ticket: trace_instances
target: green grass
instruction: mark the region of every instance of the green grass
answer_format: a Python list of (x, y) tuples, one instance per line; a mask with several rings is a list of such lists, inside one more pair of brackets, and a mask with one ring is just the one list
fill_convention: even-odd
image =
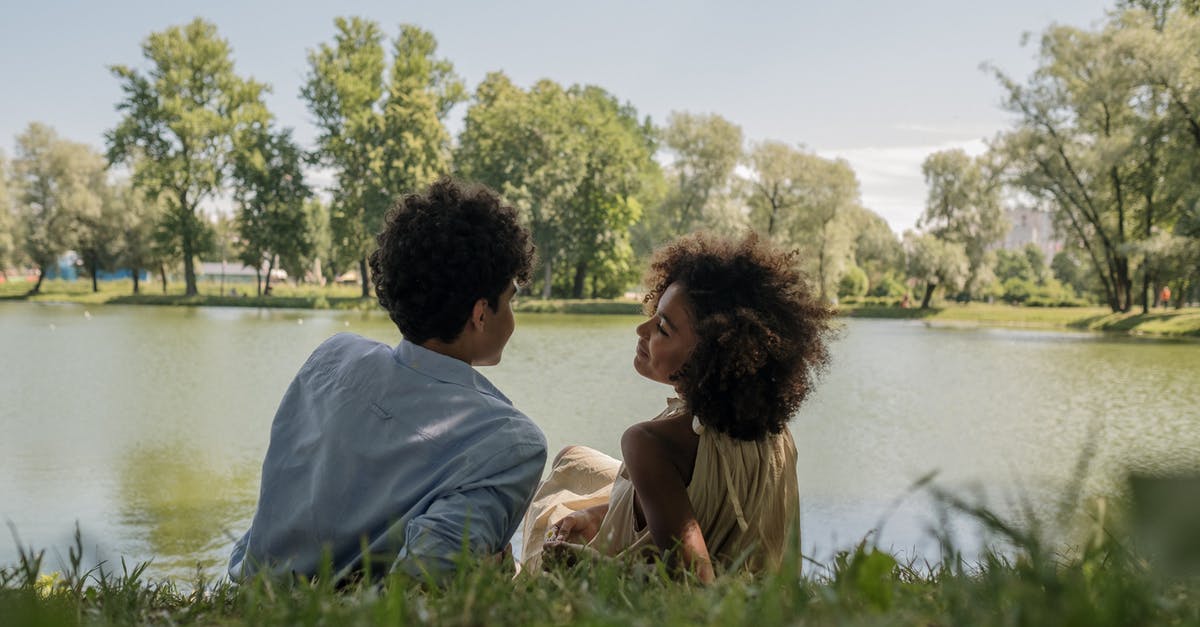
[(656, 566), (584, 563), (538, 576), (513, 579), (498, 564), (467, 563), (442, 586), (392, 575), (373, 585), (359, 583), (337, 591), (326, 581), (286, 582), (258, 579), (242, 586), (200, 579), (187, 585), (144, 579), (144, 566), (110, 565), (104, 570), (81, 571), (79, 541), (70, 552), (70, 563), (54, 574), (47, 574), (41, 554), (23, 549), (20, 563), (0, 569), (0, 623), (19, 625), (130, 625), (134, 624), (309, 625), (404, 624), (475, 625), (770, 625), (1172, 625), (1200, 623), (1200, 586), (1196, 577), (1166, 577), (1097, 521), (1086, 545), (1067, 554), (1052, 551), (1035, 534), (1004, 522), (986, 510), (942, 494), (943, 504), (975, 519), (997, 540), (1013, 548), (1002, 553), (986, 553), (978, 563), (964, 564), (948, 534), (938, 535), (948, 559), (937, 563), (902, 562), (864, 542), (811, 574), (800, 575), (800, 553), (790, 550), (779, 573), (761, 576), (724, 575), (708, 588)]
[(1031, 307), (997, 304), (967, 303), (945, 303), (928, 309), (910, 308), (873, 304), (869, 305), (844, 305), (839, 309), (842, 315), (863, 318), (913, 319), (949, 323), (967, 323), (988, 326), (1002, 326), (1028, 328), (1063, 328), (1165, 337), (1200, 337), (1200, 309), (1156, 309), (1144, 315), (1139, 312), (1114, 314), (1106, 307)]

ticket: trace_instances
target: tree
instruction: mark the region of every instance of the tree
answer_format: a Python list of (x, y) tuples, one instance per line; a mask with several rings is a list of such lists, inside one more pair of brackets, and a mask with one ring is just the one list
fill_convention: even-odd
[(843, 160), (829, 160), (778, 142), (769, 141), (758, 145), (751, 151), (750, 160), (754, 173), (750, 183), (750, 219), (753, 226), (777, 241), (807, 249), (813, 253), (805, 256), (810, 271), (817, 275), (821, 297), (825, 299), (834, 292), (842, 267), (852, 254), (852, 239), (848, 223), (861, 205), (858, 181), (851, 167)]
[(265, 263), (267, 268), (265, 283), (259, 280), (259, 294), (270, 293), (271, 274), (277, 263), (294, 270), (301, 268), (312, 253), (314, 244), (303, 202), (312, 194), (303, 179), (301, 150), (293, 141), (289, 129), (274, 130), (266, 126), (254, 126), (240, 135), (233, 159), (232, 176), (235, 201), (239, 207), (236, 219), (236, 228), (239, 238), (239, 258), (244, 264), (255, 268), (257, 273)]
[(39, 277), (29, 294), (38, 294), (46, 274), (57, 262), (60, 256), (80, 243), (79, 234), (81, 221), (97, 219), (102, 209), (104, 188), (106, 184), (104, 158), (86, 145), (60, 139), (52, 128), (39, 123), (32, 123), (17, 139), (17, 149), (13, 165), (13, 180), (17, 213), (22, 225), (22, 252), (39, 270)]
[(77, 249), (85, 271), (91, 279), (93, 292), (98, 292), (98, 278), (100, 272), (115, 270), (120, 255), (120, 251), (124, 246), (122, 224), (122, 212), (125, 207), (114, 198), (113, 191), (102, 178), (97, 191), (101, 199), (99, 211), (80, 216), (77, 227)]
[(963, 244), (948, 242), (930, 234), (920, 234), (906, 230), (903, 240), (909, 276), (925, 285), (921, 308), (925, 309), (929, 307), (934, 292), (939, 286), (949, 290), (957, 290), (961, 288), (969, 276), (970, 266)]
[(929, 190), (925, 209), (916, 226), (946, 241), (963, 245), (970, 265), (966, 290), (975, 295), (990, 282), (990, 248), (1003, 238), (1009, 227), (1000, 208), (999, 182), (988, 169), (986, 158), (973, 159), (960, 149), (936, 152), (928, 156), (922, 164), (922, 171)]
[(436, 41), (431, 34), (413, 25), (402, 25), (400, 34), (393, 42), (392, 66), (386, 78), (382, 31), (375, 22), (359, 18), (337, 18), (334, 44), (323, 44), (309, 54), (309, 75), (301, 93), (318, 124), (319, 160), (337, 171), (330, 225), (334, 242), (345, 250), (340, 254), (358, 260), (363, 298), (370, 297), (367, 258), (388, 207), (401, 195), (421, 188), (449, 170), (450, 137), (443, 124), (452, 107), (464, 98), (464, 88), (448, 60), (436, 58)]
[(570, 294), (575, 298), (583, 298), (588, 272), (601, 264), (610, 263), (627, 267), (632, 252), (629, 246), (629, 229), (641, 217), (641, 203), (637, 197), (645, 170), (652, 168), (653, 140), (650, 125), (641, 126), (632, 105), (621, 104), (608, 92), (596, 86), (573, 86), (568, 92), (571, 105), (571, 122), (581, 136), (583, 151), (578, 155), (584, 166), (583, 175), (576, 185), (576, 193), (567, 199), (563, 221), (564, 249), (568, 266), (573, 269)]
[(17, 262), (18, 257), (19, 225), (11, 203), (8, 187), (8, 168), (6, 160), (0, 151), (0, 276), (8, 279), (7, 270)]
[(145, 74), (123, 64), (110, 67), (120, 81), (124, 97), (116, 106), (123, 116), (117, 127), (106, 133), (109, 161), (131, 165), (133, 185), (155, 200), (161, 199), (167, 211), (164, 234), (174, 240), (174, 247), (182, 257), (187, 296), (197, 294), (194, 259), (203, 248), (206, 226), (198, 211), (202, 202), (217, 195), (225, 181), (234, 138), (240, 128), (266, 119), (267, 113), (261, 99), (265, 85), (236, 75), (228, 43), (218, 36), (216, 26), (199, 18), (186, 25), (151, 34), (143, 45), (143, 54), (152, 66)]
[(111, 193), (111, 202), (117, 206), (118, 222), (123, 244), (119, 252), (117, 266), (130, 269), (133, 283), (132, 292), (136, 294), (140, 293), (140, 279), (141, 272), (158, 266), (162, 261), (163, 253), (158, 245), (160, 224), (163, 209), (159, 203), (151, 200), (143, 193), (127, 182), (120, 182), (113, 186)]
[(728, 230), (732, 225), (725, 214), (735, 187), (734, 170), (743, 157), (743, 129), (718, 115), (673, 112), (668, 117), (666, 125), (660, 132), (661, 143), (671, 160), (665, 169), (667, 188), (666, 197), (645, 216), (652, 246), (656, 246), (670, 238), (702, 228), (713, 230)]
[(568, 94), (562, 87), (550, 80), (540, 81), (527, 91), (516, 86), (502, 73), (490, 73), (477, 88), (471, 106), (467, 112), (455, 157), (456, 168), (461, 176), (481, 182), (497, 190), (520, 210), (531, 231), (543, 267), (542, 298), (550, 298), (554, 280), (554, 270), (561, 259), (564, 239), (563, 220), (568, 199), (574, 195), (585, 172), (583, 161), (575, 157), (584, 151), (582, 134), (573, 132)]
[(1113, 311), (1129, 311), (1135, 303), (1134, 270), (1142, 272), (1141, 301), (1148, 310), (1156, 265), (1150, 258), (1154, 249), (1138, 245), (1160, 228), (1169, 227), (1197, 194), (1200, 136), (1191, 132), (1200, 128), (1193, 104), (1200, 103), (1193, 82), (1200, 64), (1195, 17), (1164, 4), (1150, 12), (1135, 8), (1113, 14), (1101, 30), (1096, 32), (1053, 26), (1041, 37), (1042, 64), (1025, 85), (994, 72), (1008, 92), (1008, 108), (1020, 117), (1016, 128), (1002, 136), (995, 146), (1008, 161), (1012, 184), (1054, 207), (1059, 225), (1069, 244), (1084, 249), (1102, 284), (1106, 300)]
[(548, 298), (558, 279), (572, 297), (583, 297), (590, 275), (594, 294), (610, 290), (601, 284), (623, 285), (628, 281), (633, 259), (629, 230), (641, 214), (643, 184), (657, 175), (651, 130), (639, 122), (635, 110), (594, 85), (565, 88), (545, 79), (524, 92), (502, 74), (490, 74), (476, 90), (455, 157), (459, 174), (495, 187), (521, 211), (529, 225), (543, 266), (542, 295)]
[(859, 206), (852, 206), (846, 217), (850, 232), (854, 234), (852, 244), (854, 265), (866, 273), (868, 290), (883, 284), (887, 277), (904, 276), (904, 252), (899, 239), (883, 217), (870, 210)]
[(308, 54), (309, 72), (301, 95), (316, 120), (318, 130), (318, 160), (336, 171), (330, 219), (332, 238), (339, 257), (358, 261), (363, 299), (370, 295), (366, 258), (372, 246), (371, 237), (381, 221), (387, 207), (378, 175), (383, 166), (382, 123), (378, 107), (384, 91), (383, 74), (385, 66), (382, 32), (377, 23), (357, 17), (348, 19), (340, 17), (335, 20), (337, 31), (333, 44), (323, 44)]

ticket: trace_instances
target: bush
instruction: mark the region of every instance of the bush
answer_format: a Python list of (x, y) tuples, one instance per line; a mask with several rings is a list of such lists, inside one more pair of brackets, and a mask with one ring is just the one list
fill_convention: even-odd
[(850, 266), (840, 279), (838, 285), (838, 296), (842, 298), (851, 297), (860, 297), (866, 295), (868, 290), (868, 278), (866, 273), (860, 268), (856, 266)]
[(870, 289), (869, 296), (876, 297), (901, 298), (909, 291), (904, 282), (896, 278), (895, 275), (889, 272), (877, 285)]
[(1037, 285), (1028, 280), (1016, 277), (1012, 277), (1003, 282), (1003, 298), (1007, 301), (1015, 303), (1023, 303), (1031, 297), (1037, 289)]

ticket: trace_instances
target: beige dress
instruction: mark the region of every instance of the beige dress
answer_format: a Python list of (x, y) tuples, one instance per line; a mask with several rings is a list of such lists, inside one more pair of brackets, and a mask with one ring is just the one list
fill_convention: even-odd
[[(701, 430), (693, 474), (686, 491), (714, 563), (728, 569), (739, 564), (754, 572), (779, 566), (789, 534), (798, 532), (798, 494), (795, 445), (787, 428), (781, 433), (767, 436), (760, 441), (741, 441), (707, 428)], [(540, 556), (548, 527), (573, 512), (608, 502), (610, 507), (595, 538), (587, 545), (610, 557), (629, 555), (655, 545), (648, 528), (637, 529), (634, 511), (634, 488), (622, 463), (594, 449), (576, 446), (556, 460), (549, 476), (539, 487), (524, 521), (523, 554), (524, 571), (540, 571)], [(669, 398), (667, 407), (655, 420), (674, 416), (685, 410), (682, 400)]]

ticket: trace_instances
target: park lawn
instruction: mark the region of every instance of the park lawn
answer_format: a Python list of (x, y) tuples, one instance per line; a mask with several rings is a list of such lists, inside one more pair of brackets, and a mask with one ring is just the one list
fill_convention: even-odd
[(1112, 313), (1108, 307), (1030, 307), (999, 304), (967, 303), (946, 303), (926, 309), (875, 305), (843, 305), (839, 313), (852, 317), (924, 320), (939, 323), (1028, 328), (1062, 328), (1166, 337), (1200, 337), (1200, 308), (1174, 309), (1154, 309), (1148, 314), (1140, 314), (1140, 308), (1130, 313)]

